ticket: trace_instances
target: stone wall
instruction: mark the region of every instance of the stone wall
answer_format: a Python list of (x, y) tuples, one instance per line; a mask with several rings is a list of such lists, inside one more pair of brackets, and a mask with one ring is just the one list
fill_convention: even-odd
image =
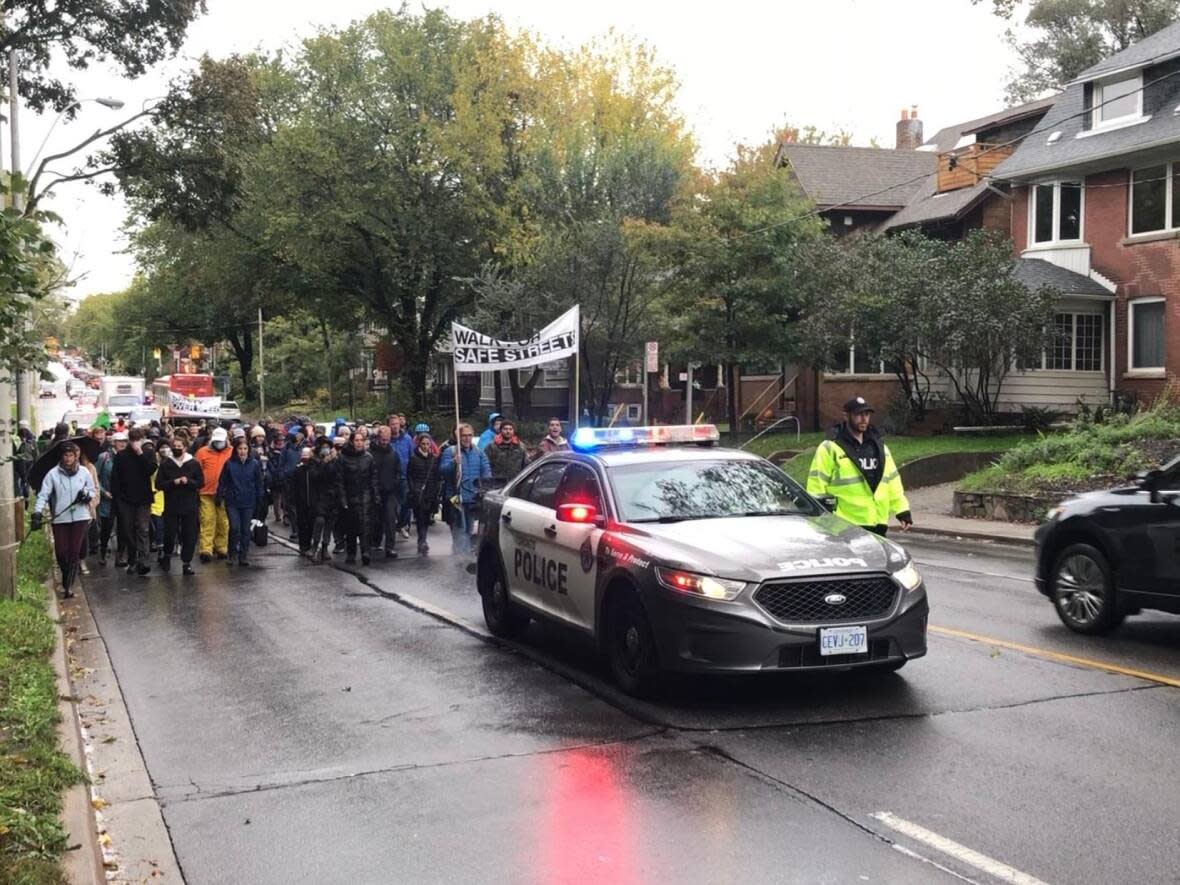
[(953, 495), (952, 514), (959, 517), (1026, 523), (1039, 523), (1044, 517), (1047, 510), (1060, 502), (1061, 498), (995, 493), (964, 492), (956, 490)]

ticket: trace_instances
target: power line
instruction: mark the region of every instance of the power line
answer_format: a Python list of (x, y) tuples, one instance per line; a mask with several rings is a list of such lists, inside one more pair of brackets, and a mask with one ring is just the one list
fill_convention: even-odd
[[(725, 238), (725, 242), (733, 242), (772, 230), (813, 216), (843, 208), (849, 208), (859, 205), (865, 200), (910, 184), (925, 180), (933, 173), (926, 172), (905, 180), (893, 183), (888, 186), (830, 206), (815, 208), (782, 221), (746, 232)], [(1098, 103), (1062, 118), (1047, 126), (1034, 128), (1027, 133), (1004, 142), (987, 147), (978, 153), (977, 157), (1012, 146), (1034, 135), (1047, 131), (1054, 130), (1063, 122), (1090, 114), (1095, 110), (1107, 104), (1125, 97), (1125, 94)], [(1165, 74), (1147, 83), (1142, 84), (1136, 91), (1141, 92), (1166, 79), (1180, 74), (1180, 69)]]

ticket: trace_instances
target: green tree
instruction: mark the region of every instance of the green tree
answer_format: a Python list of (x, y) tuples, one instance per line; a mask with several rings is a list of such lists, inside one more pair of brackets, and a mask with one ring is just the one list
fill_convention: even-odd
[[(1180, 0), (1033, 0), (1023, 24), (1032, 32), (1026, 37), (1009, 29), (1006, 37), (1020, 60), (1021, 67), (1007, 84), (1006, 99), (1014, 104), (1029, 101), (1061, 89), (1081, 72), (1102, 60), (1170, 24), (1180, 17)], [(1005, 19), (1011, 19), (1017, 11), (1017, 0), (991, 0), (995, 14)], [(986, 0), (971, 0), (978, 4)]]
[(0, 57), (7, 58), (9, 50), (19, 50), (21, 64), (19, 87), (22, 99), (36, 111), (69, 109), (76, 100), (75, 87), (51, 68), (54, 62), (62, 60), (73, 70), (82, 71), (97, 63), (114, 63), (127, 77), (138, 77), (156, 63), (173, 54), (180, 46), (190, 23), (205, 10), (205, 0), (169, 0), (162, 2), (128, 2), (124, 0), (9, 0), (3, 5), (4, 21), (0, 34)]
[[(35, 317), (35, 309), (56, 289), (64, 284), (64, 271), (56, 256), (56, 247), (43, 231), (42, 222), (52, 217), (40, 212), (21, 213), (10, 208), (0, 211), (0, 365), (12, 369), (31, 369), (43, 366), (45, 361), (44, 342), (28, 334), (27, 326)], [(7, 194), (9, 189), (0, 186), (0, 195)]]
[[(753, 148), (740, 146), (727, 170), (708, 178), (693, 200), (684, 203), (676, 221), (676, 243), (672, 261), (677, 285), (670, 303), (682, 348), (689, 357), (722, 364), (727, 389), (736, 393), (739, 388), (739, 369), (744, 362), (789, 359), (797, 355), (797, 339), (792, 330), (801, 308), (793, 278), (792, 257), (799, 244), (822, 236), (823, 225), (792, 179), (773, 164), (775, 142)], [(728, 418), (731, 427), (738, 427), (737, 395), (728, 397)]]

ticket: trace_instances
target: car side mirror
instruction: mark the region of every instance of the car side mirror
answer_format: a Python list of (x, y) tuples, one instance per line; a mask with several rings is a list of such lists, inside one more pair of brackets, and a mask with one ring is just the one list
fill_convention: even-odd
[(1142, 490), (1146, 491), (1150, 494), (1152, 503), (1158, 502), (1158, 489), (1162, 479), (1163, 475), (1160, 470), (1151, 470), (1142, 472), (1137, 475), (1137, 484)]
[(558, 522), (562, 522), (592, 525), (603, 529), (606, 524), (605, 518), (594, 505), (589, 504), (569, 503), (558, 505), (556, 513)]
[(831, 512), (836, 512), (838, 505), (838, 500), (835, 496), (829, 495), (823, 495), (817, 499), (821, 505)]

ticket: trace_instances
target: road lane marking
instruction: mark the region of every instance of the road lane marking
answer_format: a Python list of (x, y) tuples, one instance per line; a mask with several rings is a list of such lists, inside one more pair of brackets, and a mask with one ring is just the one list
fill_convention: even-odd
[(1131, 677), (1167, 686), (1180, 688), (1180, 679), (1152, 672), (1126, 667), (1105, 661), (1072, 655), (952, 628), (943, 627), (931, 624), (928, 628), (929, 632), (948, 637), (965, 639), (1015, 651), (1057, 662), (1071, 664)]
[(1004, 882), (1014, 885), (1047, 885), (1043, 881), (916, 824), (883, 811), (870, 816), (895, 830), (921, 843)]

